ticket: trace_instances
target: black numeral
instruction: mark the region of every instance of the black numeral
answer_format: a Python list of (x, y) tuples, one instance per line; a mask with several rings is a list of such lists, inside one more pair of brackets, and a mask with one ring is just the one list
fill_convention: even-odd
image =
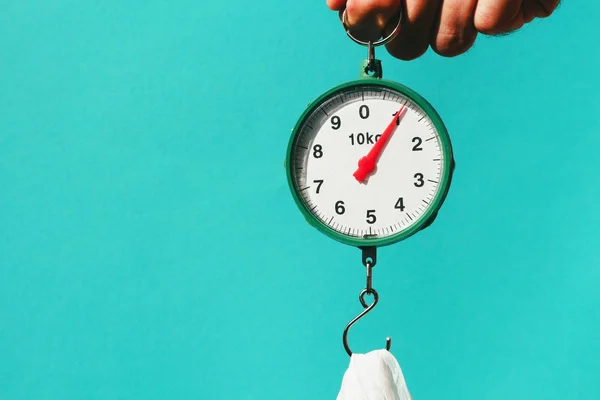
[(403, 197), (400, 197), (396, 203), (395, 205), (395, 209), (399, 209), (400, 211), (404, 211), (405, 209)]
[(422, 173), (416, 173), (414, 176), (415, 180), (416, 179), (418, 180), (413, 184), (417, 187), (422, 187), (424, 184), (424, 177)]
[(370, 113), (369, 107), (366, 105), (362, 105), (359, 110), (359, 114), (362, 119), (366, 119), (369, 117)]
[(375, 215), (375, 210), (367, 210), (366, 217), (367, 217), (366, 219), (367, 223), (372, 224), (374, 224), (375, 223), (377, 219)]
[(323, 155), (323, 150), (321, 145), (317, 144), (313, 146), (313, 156), (318, 159), (319, 157), (320, 159)]
[(341, 215), (345, 213), (345, 211), (344, 202), (340, 200), (341, 201), (336, 202), (335, 206), (335, 210), (338, 215)]
[[(400, 123), (400, 119), (399, 115), (396, 119), (396, 124), (398, 127)], [(398, 115), (398, 111), (397, 111), (393, 113), (393, 116), (397, 116)]]
[(324, 180), (314, 180), (313, 182), (317, 184), (316, 193), (317, 194), (321, 193), (320, 192), (321, 185), (323, 184)]
[(415, 151), (420, 151), (424, 150), (419, 146), (422, 144), (422, 139), (419, 137), (414, 137), (412, 140), (413, 143), (416, 143), (412, 150)]
[(337, 130), (341, 127), (341, 120), (339, 116), (333, 116), (331, 119), (332, 129)]

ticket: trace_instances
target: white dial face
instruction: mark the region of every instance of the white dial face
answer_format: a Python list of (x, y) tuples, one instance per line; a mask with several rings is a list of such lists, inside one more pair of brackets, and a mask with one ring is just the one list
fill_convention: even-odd
[[(363, 239), (381, 239), (405, 232), (417, 223), (423, 223), (440, 191), (444, 190), (444, 142), (429, 115), (418, 105), (400, 92), (387, 87), (371, 85), (344, 88), (314, 109), (300, 128), (293, 144), (290, 169), (296, 190), (308, 211), (324, 224), (342, 235)], [(360, 180), (360, 173), (368, 172), (368, 168), (359, 168), (359, 160), (364, 157), (373, 161), (375, 169), (368, 173), (365, 180)]]

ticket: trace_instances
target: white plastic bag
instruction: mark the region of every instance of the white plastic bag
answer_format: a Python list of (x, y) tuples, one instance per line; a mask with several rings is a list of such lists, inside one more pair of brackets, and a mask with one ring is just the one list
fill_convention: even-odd
[(376, 350), (366, 354), (352, 354), (349, 366), (344, 375), (341, 387), (336, 400), (412, 400), (407, 388), (403, 374), (399, 364), (393, 355), (388, 350)]

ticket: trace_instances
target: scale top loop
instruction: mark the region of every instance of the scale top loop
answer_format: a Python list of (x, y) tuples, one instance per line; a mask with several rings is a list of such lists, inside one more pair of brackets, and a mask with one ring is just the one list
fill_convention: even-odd
[(403, 18), (403, 12), (401, 6), (398, 12), (398, 18), (397, 23), (393, 31), (387, 36), (375, 42), (371, 41), (363, 41), (357, 38), (352, 35), (348, 26), (346, 13), (347, 9), (345, 8), (343, 11), (341, 20), (344, 28), (348, 36), (355, 42), (360, 45), (372, 47), (376, 47), (387, 44), (397, 36), (401, 29), (402, 22)]

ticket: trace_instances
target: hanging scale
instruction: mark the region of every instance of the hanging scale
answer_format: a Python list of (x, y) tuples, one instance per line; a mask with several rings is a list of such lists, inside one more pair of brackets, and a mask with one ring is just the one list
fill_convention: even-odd
[[(383, 78), (381, 61), (375, 58), (375, 48), (391, 41), (399, 33), (402, 22), (402, 11), (391, 34), (377, 42), (365, 42), (354, 37), (347, 28), (345, 10), (341, 19), (347, 34), (355, 42), (368, 48), (368, 58), (362, 62), (359, 78), (339, 85), (329, 90), (310, 103), (298, 120), (291, 134), (286, 155), (286, 174), (293, 199), (309, 224), (325, 235), (341, 243), (361, 249), (367, 277), (366, 287), (358, 296), (364, 310), (347, 325), (343, 333), (343, 343), (347, 354), (352, 355), (347, 339), (348, 331), (352, 325), (374, 308), (380, 298), (372, 285), (372, 272), (377, 260), (377, 248), (397, 243), (428, 227), (435, 219), (448, 193), (455, 165), (450, 138), (443, 121), (431, 104), (416, 92), (401, 84)], [(364, 298), (370, 294), (375, 298), (370, 306)], [(391, 339), (387, 338), (386, 349), (390, 349)]]

